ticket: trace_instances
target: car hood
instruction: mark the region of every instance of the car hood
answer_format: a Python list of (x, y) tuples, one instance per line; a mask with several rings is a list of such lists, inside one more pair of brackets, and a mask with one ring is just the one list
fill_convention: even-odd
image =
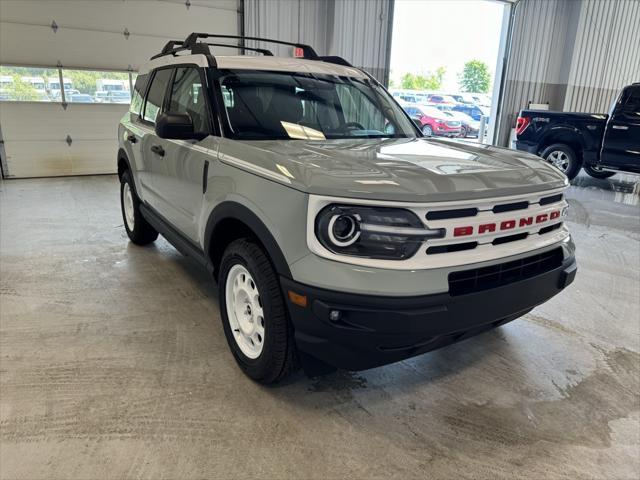
[(221, 161), (286, 184), (308, 193), (331, 196), (410, 202), (449, 201), (523, 194), (563, 187), (569, 184), (563, 174), (537, 157), (523, 152), (479, 144), (428, 138), (404, 138), (400, 139), (359, 139), (312, 141), (298, 140), (277, 140), (243, 141), (223, 139), (219, 146), (219, 157)]

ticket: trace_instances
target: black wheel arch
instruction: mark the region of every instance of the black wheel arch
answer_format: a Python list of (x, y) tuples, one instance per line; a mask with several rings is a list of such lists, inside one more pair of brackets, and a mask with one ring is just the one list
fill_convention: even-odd
[(132, 171), (130, 163), (128, 156), (126, 152), (123, 148), (119, 148), (117, 156), (117, 171), (119, 179), (121, 179), (124, 172), (126, 170)]
[(260, 244), (266, 252), (276, 272), (280, 275), (291, 278), (291, 273), (284, 255), (277, 242), (262, 220), (246, 206), (234, 201), (225, 201), (214, 208), (209, 217), (205, 228), (204, 245), (206, 258), (210, 261), (216, 280), (218, 275), (220, 263), (225, 249), (233, 241), (239, 238), (247, 237)]

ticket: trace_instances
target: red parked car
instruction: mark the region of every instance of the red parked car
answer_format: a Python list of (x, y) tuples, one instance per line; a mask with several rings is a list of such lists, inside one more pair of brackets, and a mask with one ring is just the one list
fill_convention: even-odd
[(461, 122), (447, 115), (434, 107), (422, 105), (408, 105), (403, 108), (411, 118), (420, 122), (422, 133), (426, 136), (442, 136), (455, 137), (461, 135)]
[(449, 104), (454, 105), (458, 103), (453, 97), (447, 95), (437, 94), (432, 94), (428, 96), (428, 102), (430, 103), (445, 104)]

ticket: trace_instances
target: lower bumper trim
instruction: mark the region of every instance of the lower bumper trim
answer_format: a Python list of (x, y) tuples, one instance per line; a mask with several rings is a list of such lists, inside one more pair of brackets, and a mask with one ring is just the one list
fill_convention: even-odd
[(333, 366), (350, 370), (363, 370), (405, 359), (473, 336), (518, 318), (560, 292), (574, 280), (577, 269), (575, 259), (571, 257), (564, 260), (561, 266), (539, 275), (492, 289), (452, 297), (447, 293), (414, 297), (385, 297), (337, 292), (303, 285), (283, 277), (281, 281), (284, 291), (292, 291), (308, 297), (307, 307), (301, 307), (288, 301), (287, 305), (295, 330), (295, 337), (299, 350)]

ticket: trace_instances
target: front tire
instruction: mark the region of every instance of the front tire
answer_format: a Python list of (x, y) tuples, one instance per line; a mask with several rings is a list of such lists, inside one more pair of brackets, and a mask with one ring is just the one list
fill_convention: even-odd
[(584, 164), (583, 168), (586, 173), (592, 177), (598, 179), (605, 179), (615, 175), (615, 172), (607, 171), (602, 171), (596, 170), (592, 167)]
[(138, 245), (146, 245), (156, 240), (158, 236), (158, 232), (150, 225), (142, 215), (140, 208), (140, 200), (136, 193), (134, 184), (129, 171), (125, 171), (122, 175), (120, 193), (121, 207), (124, 225), (128, 236), (131, 241)]
[(433, 136), (433, 130), (431, 126), (427, 124), (422, 127), (422, 131), (423, 135), (429, 137)]
[(577, 175), (582, 165), (573, 149), (565, 144), (557, 143), (549, 146), (541, 153), (541, 157), (564, 173), (570, 180), (574, 179)]
[(245, 239), (240, 239), (231, 243), (225, 251), (220, 266), (219, 283), (219, 295), (220, 309), (225, 336), (236, 361), (245, 374), (255, 381), (265, 384), (277, 383), (298, 369), (298, 358), (293, 336), (293, 328), (289, 320), (283, 296), (277, 276), (266, 254), (258, 245)]

